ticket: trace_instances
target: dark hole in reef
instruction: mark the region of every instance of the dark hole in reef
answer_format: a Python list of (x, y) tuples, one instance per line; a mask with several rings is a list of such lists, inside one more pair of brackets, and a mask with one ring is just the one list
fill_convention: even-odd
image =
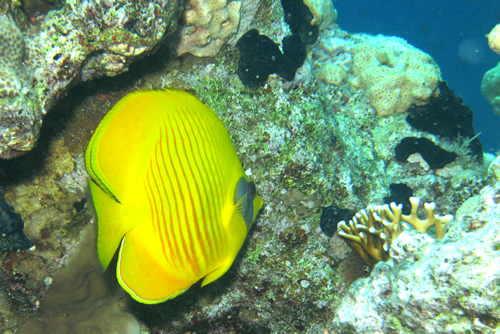
[(81, 212), (85, 207), (86, 201), (87, 203), (87, 198), (83, 197), (82, 200), (78, 201), (73, 203), (73, 206), (77, 212)]
[(354, 211), (336, 206), (337, 205), (331, 205), (324, 208), (322, 211), (320, 218), (320, 227), (323, 233), (329, 237), (332, 237), (337, 230), (337, 226), (340, 221), (344, 221), (348, 222), (355, 215)]

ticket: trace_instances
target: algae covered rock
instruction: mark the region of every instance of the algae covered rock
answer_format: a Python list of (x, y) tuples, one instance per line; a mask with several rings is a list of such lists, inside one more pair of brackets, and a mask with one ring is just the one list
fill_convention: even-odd
[(64, 93), (70, 84), (103, 76), (113, 76), (126, 71), (134, 60), (151, 52), (164, 37), (175, 30), (182, 3), (180, 0), (152, 1), (133, 3), (126, 1), (89, 1), (75, 0), (67, 1), (59, 8), (51, 10), (43, 16), (33, 17), (28, 21), (19, 9), (11, 10), (15, 15), (0, 15), (0, 158), (12, 158), (32, 149), (38, 137), (43, 117)]
[(22, 33), (10, 16), (6, 15), (0, 15), (0, 136), (0, 156), (8, 158), (16, 155), (15, 151), (26, 151), (31, 149), (38, 136), (42, 114), (42, 108), (38, 105), (32, 90), (31, 70), (23, 63), (26, 59), (25, 46), (25, 42)]

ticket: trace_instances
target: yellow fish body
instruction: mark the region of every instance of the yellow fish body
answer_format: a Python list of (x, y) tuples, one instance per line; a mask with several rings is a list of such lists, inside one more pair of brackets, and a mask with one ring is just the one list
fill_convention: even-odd
[(88, 145), (85, 156), (86, 168), (91, 178), (89, 186), (97, 218), (98, 234), (97, 243), (98, 259), (105, 270), (118, 249), (117, 278), (122, 287), (136, 300), (143, 303), (159, 303), (177, 296), (201, 279), (203, 286), (216, 280), (230, 268), (246, 237), (248, 231), (264, 201), (256, 194), (254, 183), (247, 178), (224, 125), (214, 112), (193, 95), (179, 90), (153, 90), (131, 93), (120, 100), (107, 114), (99, 124)]

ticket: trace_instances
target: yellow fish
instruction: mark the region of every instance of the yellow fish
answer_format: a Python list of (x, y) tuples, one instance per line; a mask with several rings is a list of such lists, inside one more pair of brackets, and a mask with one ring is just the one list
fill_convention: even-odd
[(122, 287), (136, 300), (143, 303), (159, 303), (178, 296), (202, 278), (202, 287), (221, 277), (232, 265), (263, 202), (256, 192), (254, 183), (247, 178), (225, 127), (214, 112), (193, 95), (179, 90), (152, 90), (132, 93), (121, 99), (107, 114), (99, 124), (88, 145), (85, 156), (86, 167), (91, 179), (89, 186), (98, 225), (97, 249), (98, 257), (103, 269), (107, 269), (118, 248), (117, 278)]

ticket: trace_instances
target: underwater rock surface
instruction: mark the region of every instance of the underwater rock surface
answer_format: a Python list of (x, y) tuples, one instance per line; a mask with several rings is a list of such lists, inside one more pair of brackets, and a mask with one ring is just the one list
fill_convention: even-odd
[(68, 86), (79, 81), (85, 81), (102, 76), (114, 76), (127, 70), (129, 65), (136, 59), (147, 54), (167, 35), (174, 31), (182, 4), (181, 0), (151, 1), (138, 5), (123, 1), (90, 1), (77, 0), (64, 2), (62, 7), (51, 10), (44, 16), (32, 17), (30, 22), (22, 11), (21, 4), (11, 3), (10, 11), (16, 15), (0, 14), (0, 42), (6, 37), (9, 43), (1, 43), (0, 56), (0, 158), (12, 158), (32, 149), (37, 140), (44, 115), (65, 93)]

